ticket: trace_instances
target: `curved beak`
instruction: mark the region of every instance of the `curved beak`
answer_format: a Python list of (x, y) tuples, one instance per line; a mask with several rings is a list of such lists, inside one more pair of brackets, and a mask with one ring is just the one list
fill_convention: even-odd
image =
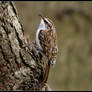
[(39, 16), (44, 20), (45, 20), (45, 16), (44, 18), (40, 13)]

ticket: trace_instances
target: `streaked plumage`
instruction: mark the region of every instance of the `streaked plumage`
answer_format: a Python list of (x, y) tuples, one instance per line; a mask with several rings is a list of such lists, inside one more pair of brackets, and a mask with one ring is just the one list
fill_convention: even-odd
[(41, 21), (38, 29), (36, 35), (36, 43), (39, 48), (39, 50), (41, 50), (47, 58), (48, 60), (48, 64), (46, 69), (47, 69), (45, 73), (44, 77), (47, 77), (43, 80), (46, 80), (44, 82), (48, 81), (47, 80), (50, 67), (50, 66), (55, 64), (58, 51), (57, 42), (57, 36), (56, 31), (53, 24), (51, 20), (42, 16), (41, 17)]

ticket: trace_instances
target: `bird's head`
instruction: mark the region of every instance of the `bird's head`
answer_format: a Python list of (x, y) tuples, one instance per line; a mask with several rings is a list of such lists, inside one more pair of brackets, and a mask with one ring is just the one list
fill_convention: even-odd
[(48, 18), (44, 17), (41, 15), (39, 15), (41, 18), (40, 26), (39, 27), (43, 29), (53, 29), (54, 27), (53, 22)]

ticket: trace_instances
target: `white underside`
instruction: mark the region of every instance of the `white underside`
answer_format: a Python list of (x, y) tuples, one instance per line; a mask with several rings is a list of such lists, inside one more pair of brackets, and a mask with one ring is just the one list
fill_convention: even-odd
[(36, 43), (40, 50), (41, 49), (42, 51), (42, 48), (40, 44), (39, 37), (40, 30), (45, 30), (46, 29), (45, 24), (42, 18), (41, 20), (38, 30), (37, 28), (36, 37)]
[[(41, 20), (38, 30), (37, 28), (36, 37), (36, 43), (39, 49), (42, 50), (43, 50), (40, 44), (39, 38), (39, 34), (41, 30), (46, 30), (45, 24), (42, 18)], [(53, 68), (56, 63), (56, 60), (52, 60), (54, 61), (51, 61), (51, 66), (52, 64)]]

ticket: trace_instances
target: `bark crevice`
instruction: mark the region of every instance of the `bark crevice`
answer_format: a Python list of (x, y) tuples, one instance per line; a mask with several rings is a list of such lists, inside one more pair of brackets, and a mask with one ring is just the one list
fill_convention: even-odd
[[(46, 63), (45, 65), (45, 63), (46, 59), (41, 55), (35, 46), (35, 41), (30, 47), (30, 44), (24, 36), (24, 32), (23, 25), (20, 23), (15, 6), (14, 5), (11, 1), (0, 1), (0, 90), (42, 90), (40, 83), (43, 76), (44, 71)], [(45, 91), (45, 88), (44, 89)], [(49, 91), (49, 88), (48, 89)]]

